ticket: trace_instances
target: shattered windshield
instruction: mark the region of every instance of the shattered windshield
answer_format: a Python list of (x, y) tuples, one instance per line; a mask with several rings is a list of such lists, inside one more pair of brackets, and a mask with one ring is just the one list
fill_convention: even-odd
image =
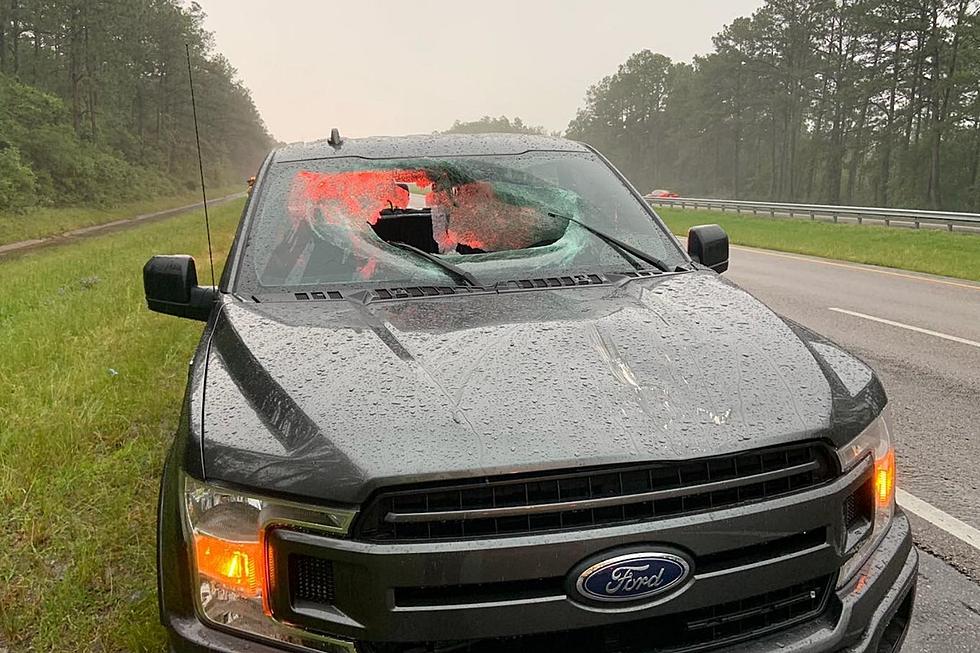
[(604, 162), (591, 153), (538, 151), (514, 155), (440, 157), (375, 160), (351, 157), (274, 164), (266, 174), (245, 251), (244, 284), (256, 290), (335, 285), (457, 285), (467, 277), (488, 285), (501, 280), (649, 267), (591, 233), (586, 224), (673, 266), (686, 262), (676, 245)]

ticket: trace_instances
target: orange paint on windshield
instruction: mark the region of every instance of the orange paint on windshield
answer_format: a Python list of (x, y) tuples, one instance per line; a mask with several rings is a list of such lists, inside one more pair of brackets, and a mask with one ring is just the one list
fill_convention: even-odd
[(459, 244), (476, 251), (495, 252), (521, 249), (540, 243), (553, 242), (564, 233), (565, 224), (547, 216), (541, 209), (515, 204), (499, 195), (491, 181), (473, 181), (436, 189), (431, 173), (421, 169), (392, 169), (337, 172), (300, 171), (294, 178), (288, 199), (288, 212), (294, 228), (309, 224), (320, 239), (346, 237), (357, 262), (357, 275), (366, 281), (374, 277), (379, 264), (375, 245), (370, 243), (376, 236), (371, 227), (379, 222), (385, 209), (406, 209), (410, 202), (409, 185), (428, 190), (423, 201), (432, 214), (432, 237), (441, 253), (453, 252)]
[(350, 222), (365, 222), (369, 224), (376, 224), (384, 208), (407, 208), (411, 194), (399, 184), (414, 184), (421, 187), (428, 187), (433, 183), (423, 170), (368, 170), (350, 172), (326, 173), (303, 171), (296, 175), (289, 201), (289, 212), (295, 224), (315, 219), (317, 210), (328, 224), (342, 224)]

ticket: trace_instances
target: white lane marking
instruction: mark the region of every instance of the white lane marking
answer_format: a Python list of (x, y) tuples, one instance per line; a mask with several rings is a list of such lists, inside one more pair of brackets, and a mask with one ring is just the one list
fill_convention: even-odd
[(916, 515), (976, 549), (980, 552), (980, 530), (975, 528), (899, 488), (896, 491), (896, 499), (902, 508)]
[(760, 248), (741, 246), (731, 246), (731, 249), (741, 250), (766, 255), (843, 268), (898, 277), (918, 281), (964, 288), (980, 291), (980, 285), (945, 280), (877, 268), (863, 265), (842, 263), (827, 260), (816, 257), (789, 254)]
[(828, 307), (828, 310), (853, 316), (877, 322), (944, 339), (980, 348), (980, 342), (971, 340), (902, 323), (861, 313), (835, 307)]

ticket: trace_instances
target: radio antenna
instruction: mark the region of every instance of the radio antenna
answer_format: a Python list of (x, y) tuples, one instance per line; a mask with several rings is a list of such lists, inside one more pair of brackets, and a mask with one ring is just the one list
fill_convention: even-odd
[(199, 166), (203, 205), (208, 245), (208, 250), (211, 274), (212, 288), (215, 289), (215, 279), (214, 264), (208, 208), (208, 204), (203, 166), (203, 161), (196, 108), (196, 103), (189, 46), (185, 41), (185, 48), (187, 61), (195, 136)]

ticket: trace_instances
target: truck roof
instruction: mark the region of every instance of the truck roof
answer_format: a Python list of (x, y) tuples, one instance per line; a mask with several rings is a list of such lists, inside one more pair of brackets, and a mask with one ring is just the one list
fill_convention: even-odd
[(557, 137), (519, 134), (496, 134), (448, 134), (397, 136), (385, 136), (343, 139), (337, 148), (326, 139), (314, 141), (288, 144), (274, 151), (273, 157), (275, 161), (285, 162), (346, 157), (359, 157), (373, 159), (442, 156), (508, 154), (518, 154), (529, 151), (563, 151), (586, 152), (590, 150), (582, 143)]

